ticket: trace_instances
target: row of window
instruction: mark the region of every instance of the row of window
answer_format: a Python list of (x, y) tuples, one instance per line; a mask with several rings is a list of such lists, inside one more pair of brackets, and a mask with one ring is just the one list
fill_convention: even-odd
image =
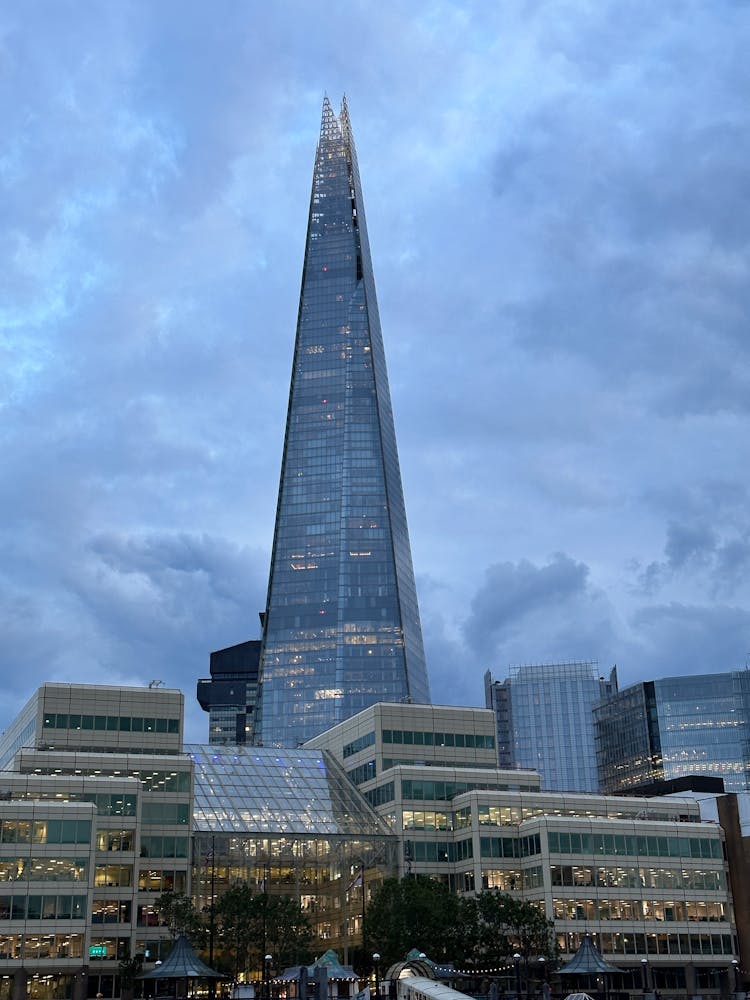
[(409, 731), (382, 729), (382, 743), (387, 744), (420, 745), (426, 746), (489, 749), (495, 749), (495, 739), (493, 735), (469, 733), (440, 733), (429, 731)]
[(471, 839), (456, 842), (450, 841), (433, 842), (425, 841), (406, 841), (404, 847), (405, 860), (417, 862), (422, 861), (447, 863), (465, 860), (473, 857), (473, 844)]
[(526, 836), (514, 837), (504, 837), (480, 838), (481, 858), (522, 858), (541, 854), (541, 841), (539, 833)]
[(142, 821), (144, 825), (187, 825), (190, 821), (190, 807), (188, 803), (161, 802), (144, 802), (142, 806)]
[(561, 952), (574, 953), (580, 946), (584, 934), (590, 934), (597, 948), (605, 955), (671, 955), (675, 956), (708, 955), (720, 955), (731, 956), (736, 953), (731, 934), (700, 934), (605, 932), (592, 932), (585, 930), (580, 933), (564, 933), (556, 935), (556, 942)]
[(487, 889), (498, 889), (505, 892), (510, 892), (523, 889), (527, 890), (544, 888), (543, 866), (534, 866), (523, 869), (482, 870), (482, 888)]
[(27, 857), (21, 858), (0, 858), (0, 882), (27, 881), (86, 881), (88, 869), (87, 859), (79, 858), (55, 858), (39, 856), (34, 858)]
[[(634, 815), (622, 811), (619, 815), (613, 816), (614, 810), (604, 804), (601, 811), (595, 812), (589, 804), (577, 808), (546, 805), (505, 806), (481, 804), (477, 808), (479, 825), (516, 826), (526, 820), (543, 816), (576, 817), (591, 817), (632, 819)], [(456, 811), (456, 820), (457, 828), (469, 827), (472, 821), (471, 807), (468, 806)], [(677, 820), (676, 815), (665, 815), (657, 817), (650, 814), (649, 819), (660, 818), (669, 821)], [(690, 817), (694, 822), (697, 817)]]
[(678, 889), (712, 891), (725, 891), (727, 887), (725, 871), (721, 870), (695, 870), (680, 868), (669, 868), (602, 866), (552, 865), (550, 869), (552, 886), (566, 886), (628, 888)]
[(0, 935), (0, 959), (15, 959), (36, 960), (54, 958), (62, 959), (67, 958), (83, 958), (84, 934), (55, 934), (49, 935), (27, 934)]
[(173, 718), (129, 717), (62, 713), (45, 713), (43, 723), (44, 729), (80, 730), (134, 732), (149, 732), (179, 734), (179, 719)]
[(499, 786), (495, 784), (476, 782), (448, 781), (421, 779), (403, 779), (401, 784), (402, 790), (402, 796), (403, 800), (424, 801), (449, 801), (457, 795), (473, 790), (498, 790)]
[(453, 830), (452, 813), (432, 810), (403, 810), (402, 815), (403, 830)]
[(130, 852), (134, 850), (134, 830), (113, 830), (105, 829), (97, 831), (96, 840), (96, 847), (98, 851), (107, 852)]
[(134, 817), (137, 813), (137, 795), (133, 794), (113, 793), (82, 793), (80, 797), (71, 795), (71, 800), (77, 800), (91, 803), (95, 805), (100, 816), (125, 816)]
[(29, 843), (36, 844), (72, 844), (89, 843), (91, 838), (91, 821), (82, 819), (17, 820), (13, 819), (2, 819), (0, 823), (0, 842), (7, 844)]
[(364, 796), (372, 807), (377, 807), (387, 803), (393, 801), (395, 797), (395, 791), (394, 782), (392, 781), (364, 793)]
[[(161, 869), (150, 869), (140, 871), (138, 885), (139, 891), (184, 893), (186, 889), (186, 874), (185, 870)], [(97, 865), (95, 869), (94, 880), (95, 887), (127, 888), (133, 886), (133, 865)]]
[(179, 836), (143, 836), (141, 840), (141, 846), (140, 857), (145, 858), (153, 857), (166, 858), (188, 858), (188, 838)]
[(721, 842), (718, 838), (619, 835), (558, 832), (550, 831), (548, 835), (549, 849), (550, 853), (567, 854), (596, 854), (653, 857), (702, 858), (722, 859), (723, 855)]
[[(150, 770), (146, 771), (139, 768), (124, 768), (120, 769), (96, 767), (78, 767), (57, 767), (35, 768), (35, 774), (48, 775), (69, 775), (79, 777), (106, 777), (121, 778), (134, 777), (140, 780), (145, 791), (154, 792), (190, 792), (190, 771), (156, 770)], [(29, 797), (35, 798), (44, 797), (44, 792), (34, 792)], [(149, 754), (155, 753), (154, 749), (149, 749)]]
[(355, 785), (359, 785), (376, 777), (376, 765), (375, 761), (370, 761), (355, 768), (348, 772), (348, 777)]
[(92, 924), (108, 924), (113, 923), (117, 924), (130, 923), (132, 910), (130, 900), (108, 900), (94, 899), (92, 906), (92, 915), (91, 920)]
[(723, 902), (705, 902), (678, 900), (671, 901), (635, 899), (631, 900), (609, 899), (553, 899), (553, 910), (555, 919), (578, 920), (653, 920), (669, 922), (680, 921), (722, 921), (727, 919), (726, 908)]
[(59, 894), (31, 895), (0, 895), (0, 920), (79, 919), (84, 919), (86, 914), (86, 895)]
[(365, 748), (374, 745), (375, 741), (375, 732), (370, 732), (343, 746), (343, 755), (344, 759), (355, 754)]
[(92, 937), (89, 953), (90, 960), (114, 960), (123, 961), (129, 958), (130, 954), (130, 937)]

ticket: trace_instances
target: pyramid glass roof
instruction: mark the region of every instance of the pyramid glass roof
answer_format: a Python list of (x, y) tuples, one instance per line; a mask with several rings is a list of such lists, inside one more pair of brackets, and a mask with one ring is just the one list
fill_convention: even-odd
[(285, 750), (266, 747), (186, 745), (185, 750), (195, 762), (194, 827), (195, 832), (318, 836), (373, 837), (393, 838), (393, 834), (351, 783), (340, 765), (325, 751), (306, 749)]

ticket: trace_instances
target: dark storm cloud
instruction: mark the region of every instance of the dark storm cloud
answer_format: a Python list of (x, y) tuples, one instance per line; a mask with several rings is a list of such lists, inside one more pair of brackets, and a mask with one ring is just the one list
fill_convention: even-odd
[[(324, 15), (304, 2), (259, 5), (139, 2), (84, 8), (72, 2), (7, 7), (0, 15), (0, 254), (0, 607), (7, 702), (15, 707), (43, 679), (163, 680), (186, 690), (194, 739), (206, 735), (191, 693), (212, 649), (256, 635), (268, 568), (314, 148), (322, 93), (348, 93), (359, 154), (435, 701), (481, 702), (482, 671), (529, 660), (596, 658), (633, 678), (709, 659), (716, 670), (740, 663), (750, 641), (743, 609), (750, 605), (746, 470), (750, 464), (748, 317), (750, 7), (718, 0), (501, 4), (481, 9), (449, 0), (401, 5), (329, 4)], [(689, 621), (694, 612), (695, 649), (682, 639)]]

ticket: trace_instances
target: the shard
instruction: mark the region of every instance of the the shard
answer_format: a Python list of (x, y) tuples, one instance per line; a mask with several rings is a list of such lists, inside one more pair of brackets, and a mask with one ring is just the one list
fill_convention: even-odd
[(269, 583), (263, 628), (255, 743), (295, 746), (378, 701), (430, 702), (428, 683), (387, 375), (356, 155), (345, 100), (337, 117), (326, 97), (316, 155)]

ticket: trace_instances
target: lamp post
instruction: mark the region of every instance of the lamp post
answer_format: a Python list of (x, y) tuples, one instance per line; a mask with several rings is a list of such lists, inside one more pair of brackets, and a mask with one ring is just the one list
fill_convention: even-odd
[(642, 990), (644, 997), (648, 990), (648, 962), (646, 958), (641, 959), (642, 979)]
[(731, 962), (732, 967), (733, 971), (734, 987), (734, 992), (738, 994), (740, 990), (739, 969), (739, 961), (734, 957)]
[(514, 952), (513, 958), (515, 973), (516, 1000), (520, 1000), (521, 996), (521, 989), (520, 968), (521, 954), (518, 952)]
[(272, 955), (267, 954), (264, 956), (263, 979), (263, 1000), (270, 1000), (271, 991), (270, 988), (270, 974), (272, 959)]
[(374, 964), (375, 984), (375, 994), (376, 1000), (379, 1000), (380, 996), (380, 961), (381, 957), (379, 953), (375, 952), (372, 956), (373, 966)]

